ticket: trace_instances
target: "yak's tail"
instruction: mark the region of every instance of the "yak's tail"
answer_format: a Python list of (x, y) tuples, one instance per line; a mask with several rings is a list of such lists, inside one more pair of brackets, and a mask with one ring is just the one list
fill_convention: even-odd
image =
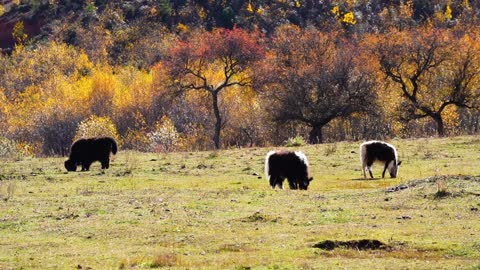
[(360, 145), (360, 150), (359, 148), (360, 154), (360, 159), (362, 168), (362, 172), (365, 179), (366, 178), (366, 174), (367, 158), (367, 145), (372, 143), (374, 141), (367, 141), (369, 142), (365, 142)]
[(366, 164), (366, 143), (362, 143), (360, 146), (359, 153), (360, 151), (360, 159), (362, 166), (365, 164)]
[(117, 153), (118, 149), (116, 141), (112, 138), (108, 138), (111, 144), (111, 152), (115, 155)]
[(270, 180), (269, 165), (269, 160), (270, 156), (274, 154), (275, 152), (276, 151), (271, 151), (267, 153), (265, 160), (265, 176), (268, 181)]

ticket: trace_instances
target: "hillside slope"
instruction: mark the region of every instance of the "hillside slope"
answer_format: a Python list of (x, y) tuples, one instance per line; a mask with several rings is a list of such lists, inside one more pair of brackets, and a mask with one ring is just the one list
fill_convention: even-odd
[(480, 12), (480, 2), (460, 0), (447, 1), (441, 0), (427, 1), (423, 0), (395, 1), (342, 1), (284, 0), (275, 1), (265, 0), (250, 1), (242, 0), (215, 1), (155, 0), (129, 0), (115, 1), (99, 0), (91, 1), (69, 0), (2, 0), (0, 16), (0, 48), (10, 50), (13, 46), (12, 29), (16, 22), (24, 21), (25, 31), (34, 42), (48, 38), (64, 40), (68, 42), (76, 28), (89, 28), (93, 25), (97, 25), (109, 31), (125, 30), (137, 24), (147, 24), (156, 23), (175, 32), (179, 26), (214, 28), (219, 27), (231, 28), (235, 26), (250, 29), (256, 28), (270, 34), (279, 25), (290, 23), (302, 26), (312, 25), (325, 29), (337, 29), (342, 28), (348, 31), (360, 33), (381, 31), (393, 26), (400, 28), (415, 26), (425, 23), (433, 24), (439, 27), (450, 27), (460, 23), (477, 24)]

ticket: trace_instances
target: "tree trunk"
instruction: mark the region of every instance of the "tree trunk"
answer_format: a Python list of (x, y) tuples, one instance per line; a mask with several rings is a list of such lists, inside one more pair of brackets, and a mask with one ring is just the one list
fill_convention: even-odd
[(322, 131), (322, 125), (314, 125), (311, 130), (309, 134), (309, 143), (312, 144), (318, 144), (323, 142)]
[(441, 115), (436, 115), (435, 114), (434, 119), (437, 124), (437, 132), (440, 137), (444, 137), (445, 136), (444, 123), (442, 118)]
[(213, 139), (215, 146), (216, 149), (220, 149), (220, 139), (221, 131), (222, 119), (220, 113), (220, 111), (218, 105), (218, 92), (212, 92), (212, 94), (213, 108), (216, 121), (215, 126), (214, 136)]
[(243, 128), (242, 130), (245, 134), (247, 137), (249, 141), (249, 147), (252, 147), (254, 142), (254, 139), (253, 138), (247, 130), (248, 129)]

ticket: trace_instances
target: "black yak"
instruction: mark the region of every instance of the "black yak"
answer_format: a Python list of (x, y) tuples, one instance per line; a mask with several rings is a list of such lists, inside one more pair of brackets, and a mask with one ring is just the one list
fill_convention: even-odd
[(393, 145), (380, 141), (370, 141), (360, 144), (360, 156), (362, 164), (362, 170), (365, 179), (366, 177), (366, 170), (368, 170), (371, 177), (373, 179), (372, 166), (375, 161), (379, 161), (384, 163), (384, 169), (382, 174), (382, 178), (384, 178), (387, 167), (391, 177), (396, 178), (398, 174), (399, 167), (401, 163), (398, 159), (398, 155), (396, 149)]
[(108, 137), (96, 137), (94, 138), (80, 139), (74, 142), (71, 147), (69, 159), (65, 161), (64, 165), (67, 171), (76, 171), (78, 165), (82, 166), (82, 171), (88, 171), (91, 164), (95, 161), (101, 162), (101, 169), (109, 169), (109, 164), (110, 152), (116, 155), (117, 151), (117, 145), (116, 141), (112, 138)]
[(301, 152), (279, 151), (271, 151), (266, 155), (265, 164), (265, 174), (273, 190), (276, 186), (282, 189), (283, 187), (283, 182), (286, 177), (288, 180), (290, 189), (296, 189), (307, 190), (308, 187), (313, 178), (309, 176), (309, 165), (306, 156)]

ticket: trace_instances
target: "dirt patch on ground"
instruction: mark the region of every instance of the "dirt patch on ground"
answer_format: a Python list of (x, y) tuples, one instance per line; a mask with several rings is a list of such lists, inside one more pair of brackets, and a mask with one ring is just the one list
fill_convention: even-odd
[(255, 212), (254, 214), (247, 217), (241, 219), (240, 221), (243, 222), (273, 222), (275, 223), (279, 221), (281, 219), (278, 217), (274, 217), (260, 213), (261, 212)]
[(378, 240), (372, 239), (363, 239), (361, 240), (339, 241), (326, 240), (313, 245), (314, 248), (319, 248), (325, 250), (332, 250), (336, 248), (344, 248), (360, 250), (376, 250), (383, 249), (381, 250), (391, 249), (391, 247), (384, 243)]
[[(480, 184), (480, 176), (457, 175), (445, 175), (441, 176), (434, 176), (422, 179), (417, 179), (410, 181), (409, 182), (405, 184), (401, 184), (396, 186), (390, 187), (385, 190), (387, 192), (397, 192), (406, 189), (414, 187), (421, 184), (428, 183), (436, 183), (439, 181), (466, 181), (479, 182)], [(470, 194), (473, 195), (477, 195), (475, 192), (474, 194)]]

